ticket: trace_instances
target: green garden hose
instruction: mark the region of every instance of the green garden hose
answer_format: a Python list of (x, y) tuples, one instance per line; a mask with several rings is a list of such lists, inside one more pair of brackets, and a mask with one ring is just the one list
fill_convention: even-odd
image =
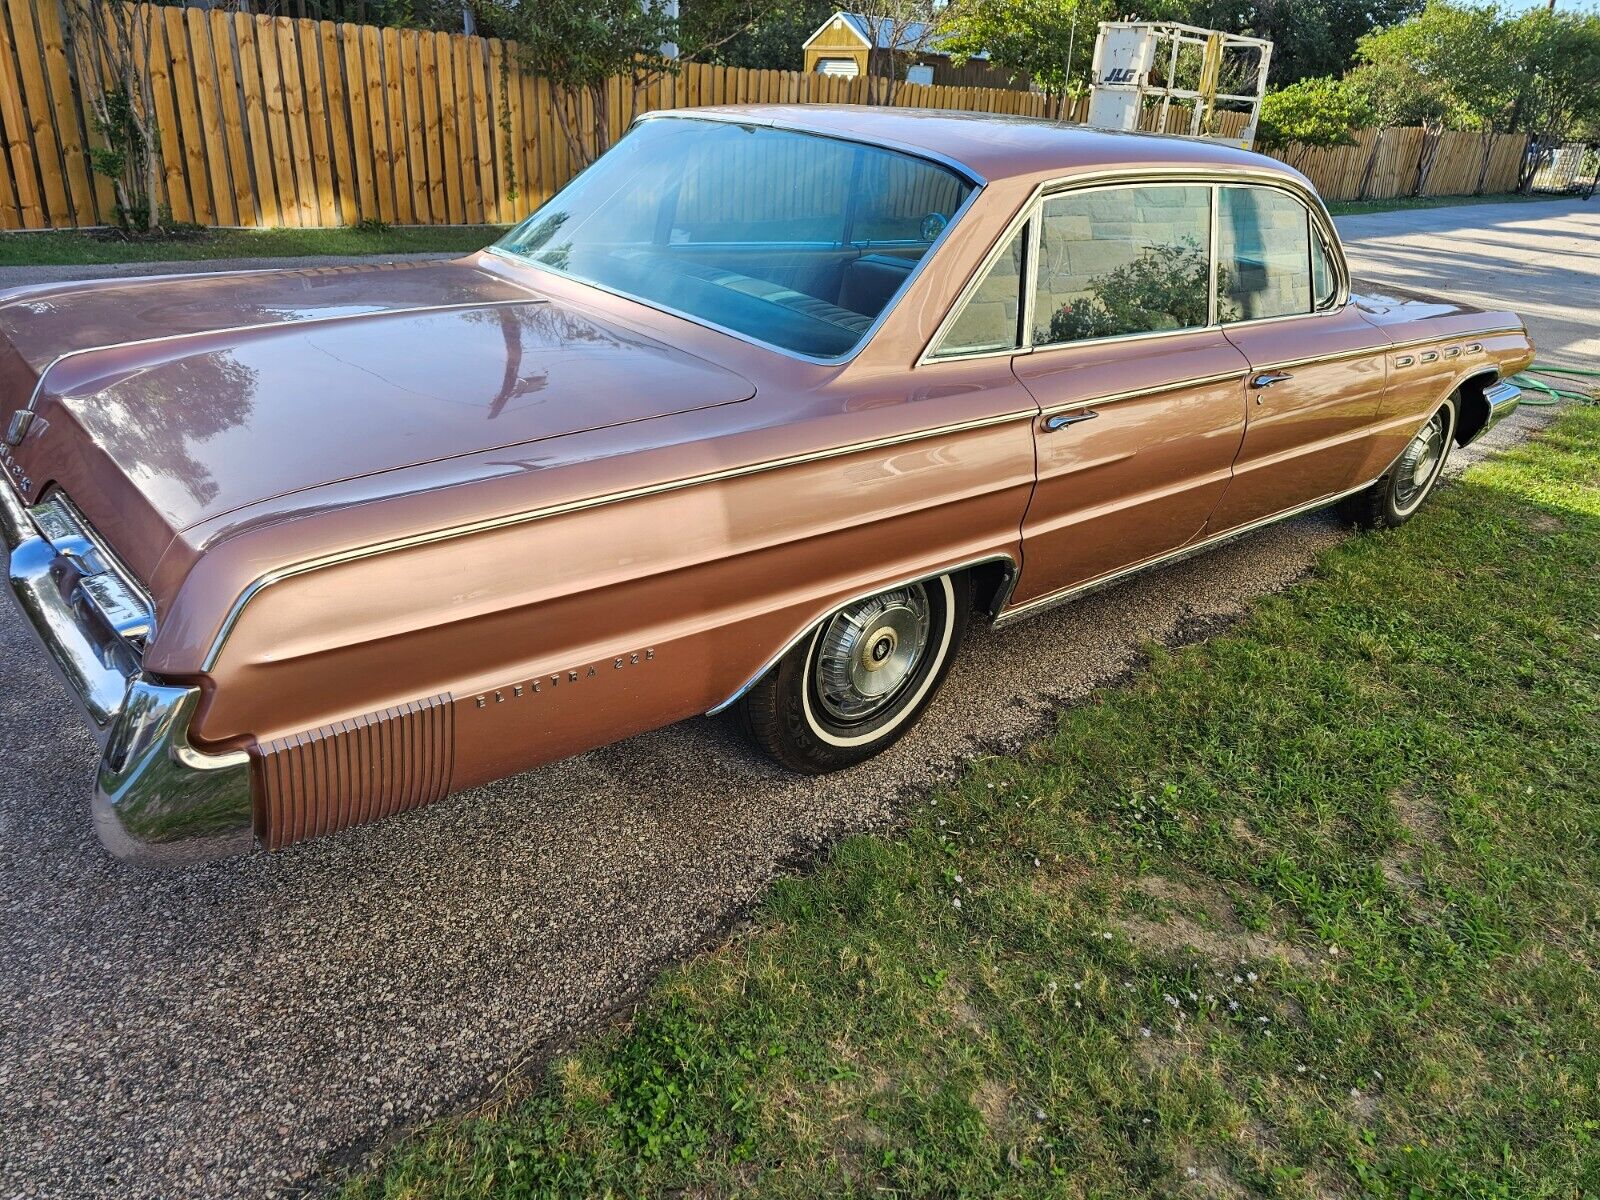
[[(1567, 382), (1564, 377), (1583, 377), (1600, 379), (1600, 371), (1534, 362), (1527, 370), (1514, 376), (1511, 381), (1524, 390), (1520, 401), (1526, 406), (1551, 406), (1567, 400), (1588, 404), (1600, 403), (1600, 397), (1592, 388), (1560, 387), (1555, 384)], [(1535, 378), (1536, 374), (1558, 377), (1555, 383)]]

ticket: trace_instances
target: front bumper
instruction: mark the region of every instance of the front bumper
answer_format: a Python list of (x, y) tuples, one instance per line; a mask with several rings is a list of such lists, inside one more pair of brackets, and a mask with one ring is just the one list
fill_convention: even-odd
[(1519, 407), (1522, 393), (1517, 384), (1502, 380), (1483, 389), (1483, 398), (1486, 409), (1482, 423), (1462, 444), (1469, 445), (1480, 439)]
[(81, 707), (103, 749), (93, 799), (93, 823), (103, 846), (119, 860), (141, 866), (178, 866), (249, 851), (255, 843), (250, 758), (245, 752), (209, 754), (191, 746), (188, 730), (201, 696), (198, 687), (167, 684), (144, 675), (137, 652), (110, 630), (100, 627), (74, 590), (71, 561), (42, 531), (12, 487), (0, 480), (0, 537), (7, 557), (10, 592), (49, 655), (52, 666)]

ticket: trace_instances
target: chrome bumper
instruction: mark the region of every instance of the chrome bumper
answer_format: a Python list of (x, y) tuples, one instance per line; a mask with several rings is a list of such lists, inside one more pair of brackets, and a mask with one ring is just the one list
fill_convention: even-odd
[(48, 653), (52, 666), (80, 705), (103, 749), (93, 800), (93, 823), (103, 846), (119, 860), (141, 866), (178, 866), (248, 851), (255, 845), (250, 763), (247, 753), (207, 754), (189, 743), (188, 729), (201, 697), (198, 687), (168, 685), (144, 675), (136, 652), (109, 631), (101, 629), (63, 587), (64, 556), (40, 529), (10, 485), (0, 481), (0, 535), (7, 557), (10, 592)]
[(1488, 408), (1486, 419), (1465, 444), (1469, 445), (1483, 437), (1501, 421), (1516, 411), (1520, 404), (1521, 392), (1519, 387), (1507, 381), (1500, 381), (1485, 389), (1483, 394)]

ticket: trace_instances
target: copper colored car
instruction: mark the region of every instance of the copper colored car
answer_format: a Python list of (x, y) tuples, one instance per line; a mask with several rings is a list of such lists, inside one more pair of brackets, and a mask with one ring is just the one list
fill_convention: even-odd
[(1532, 359), (1519, 319), (1442, 300), (1353, 295), (1336, 231), (1306, 179), (1278, 162), (1216, 144), (950, 113), (809, 106), (657, 112), (496, 246), (459, 261), (56, 283), (0, 293), (0, 507), (12, 592), (104, 744), (92, 804), (97, 833), (118, 858), (155, 865), (287, 846), (684, 718), (732, 709), (761, 748), (797, 772), (847, 768), (902, 737), (934, 698), (974, 614), (1009, 623), (1132, 572), (1335, 501), (1361, 525), (1398, 526), (1424, 502), (1452, 446), (1476, 440), (1518, 403), (1508, 376)]

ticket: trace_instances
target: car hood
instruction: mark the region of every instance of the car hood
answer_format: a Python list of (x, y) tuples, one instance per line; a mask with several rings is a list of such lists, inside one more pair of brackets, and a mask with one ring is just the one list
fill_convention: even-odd
[(0, 421), (31, 402), (35, 417), (19, 443), (5, 450), (6, 468), (30, 501), (53, 483), (65, 489), (132, 569), (146, 579), (177, 533), (244, 506), (318, 486), (467, 454), (745, 400), (755, 391), (743, 376), (540, 295), (466, 261), (154, 279), (39, 288), (0, 296)]

